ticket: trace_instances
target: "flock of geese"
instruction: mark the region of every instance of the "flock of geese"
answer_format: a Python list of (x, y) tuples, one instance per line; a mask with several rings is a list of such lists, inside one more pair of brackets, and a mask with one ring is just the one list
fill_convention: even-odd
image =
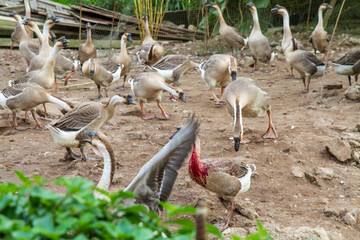
[[(102, 99), (101, 86), (108, 97), (107, 88), (124, 77), (124, 81), (119, 90), (123, 90), (131, 68), (132, 58), (127, 54), (126, 43), (133, 41), (130, 33), (124, 33), (121, 38), (121, 50), (108, 59), (97, 58), (96, 49), (92, 42), (91, 33), (91, 24), (87, 24), (87, 40), (78, 48), (78, 59), (74, 61), (60, 51), (67, 46), (69, 41), (63, 36), (56, 41), (51, 29), (59, 20), (53, 16), (46, 20), (41, 31), (35, 21), (31, 20), (29, 0), (25, 0), (26, 13), (23, 19), (18, 13), (11, 13), (17, 22), (12, 38), (12, 43), (19, 43), (19, 50), (28, 63), (27, 73), (17, 80), (10, 82), (8, 87), (2, 90), (0, 97), (0, 106), (11, 110), (14, 128), (24, 130), (17, 122), (16, 113), (23, 110), (27, 118), (30, 111), (38, 129), (44, 129), (36, 115), (36, 107), (42, 104), (47, 115), (46, 104), (51, 103), (57, 104), (65, 114), (54, 123), (46, 127), (50, 132), (56, 144), (66, 148), (66, 158), (70, 160), (80, 159), (84, 161), (88, 160), (83, 147), (89, 143), (97, 154), (104, 158), (104, 170), (97, 187), (109, 191), (115, 169), (115, 158), (113, 148), (108, 138), (98, 130), (114, 116), (117, 104), (136, 104), (135, 99), (139, 102), (143, 119), (148, 120), (156, 117), (145, 112), (144, 103), (155, 100), (161, 112), (160, 119), (167, 119), (171, 117), (161, 104), (163, 90), (168, 92), (172, 101), (180, 100), (186, 102), (184, 91), (178, 87), (183, 74), (192, 68), (199, 70), (214, 99), (215, 104), (225, 104), (234, 121), (233, 135), (235, 151), (239, 151), (240, 144), (250, 141), (243, 136), (242, 117), (258, 117), (267, 114), (269, 121), (268, 128), (262, 138), (275, 139), (278, 135), (272, 121), (270, 98), (251, 78), (237, 77), (237, 60), (233, 55), (235, 47), (243, 50), (248, 43), (254, 62), (253, 72), (257, 70), (259, 62), (269, 64), (274, 57), (268, 39), (262, 34), (256, 8), (253, 3), (246, 4), (253, 16), (254, 27), (248, 38), (225, 22), (220, 9), (216, 4), (212, 3), (205, 6), (216, 9), (220, 22), (220, 35), (231, 48), (231, 55), (217, 54), (200, 63), (192, 62), (186, 55), (164, 55), (164, 49), (150, 34), (147, 16), (143, 15), (145, 37), (136, 56), (139, 61), (153, 71), (143, 71), (127, 81), (131, 89), (131, 93), (123, 95), (114, 94), (105, 106), (99, 102), (90, 101), (77, 105), (51, 94), (48, 90), (57, 90), (56, 79), (65, 78), (65, 86), (70, 76), (81, 66), (82, 74), (95, 82), (98, 90), (98, 96), (90, 100)], [(229, 204), (228, 214), (225, 221), (219, 228), (223, 230), (228, 226), (233, 210), (234, 199), (237, 194), (247, 191), (250, 187), (250, 179), (256, 168), (255, 165), (228, 159), (210, 159), (200, 160), (200, 140), (198, 135), (199, 123), (194, 114), (187, 121), (183, 127), (179, 127), (168, 143), (147, 163), (142, 167), (138, 174), (125, 190), (135, 192), (136, 198), (126, 204), (142, 203), (158, 213), (161, 209), (156, 201), (166, 201), (169, 197), (182, 163), (188, 158), (188, 174), (196, 183), (215, 193)], [(305, 51), (303, 46), (292, 37), (289, 22), (289, 14), (284, 7), (278, 5), (270, 11), (283, 16), (283, 32), (282, 49), (290, 68), (290, 77), (294, 77), (293, 68), (302, 76), (305, 89), (300, 92), (308, 92), (311, 79), (323, 75), (326, 65), (316, 57), (317, 51), (326, 52), (329, 40), (323, 27), (322, 14), (324, 10), (332, 7), (323, 3), (319, 8), (319, 21), (310, 38), (315, 53)], [(349, 84), (353, 75), (357, 76), (360, 71), (360, 49), (352, 49), (338, 60), (333, 62), (336, 73), (349, 76)], [(217, 86), (221, 87), (220, 98), (214, 93)], [(81, 155), (76, 154), (71, 148), (80, 148)], [(96, 192), (97, 197), (105, 197)], [(53, 47), (48, 43), (54, 41)], [(37, 39), (32, 38), (35, 32)]]

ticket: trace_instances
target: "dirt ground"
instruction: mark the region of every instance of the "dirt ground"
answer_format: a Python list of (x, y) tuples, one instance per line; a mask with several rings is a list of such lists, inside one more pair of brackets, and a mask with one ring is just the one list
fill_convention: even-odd
[[(353, 163), (340, 163), (325, 150), (325, 144), (345, 135), (359, 123), (360, 103), (344, 99), (344, 93), (348, 86), (347, 76), (338, 76), (331, 68), (327, 70), (324, 80), (325, 85), (343, 83), (343, 88), (336, 90), (324, 90), (322, 99), (320, 96), (321, 78), (312, 80), (310, 87), (311, 91), (307, 94), (297, 93), (304, 88), (300, 79), (285, 79), (288, 69), (283, 54), (279, 53), (267, 74), (263, 65), (259, 71), (251, 73), (251, 68), (240, 64), (238, 75), (253, 78), (271, 97), (274, 124), (280, 137), (275, 140), (265, 140), (261, 137), (268, 127), (268, 118), (244, 118), (245, 136), (252, 142), (241, 146), (239, 153), (233, 150), (232, 133), (233, 121), (225, 106), (215, 105), (199, 71), (193, 70), (184, 75), (180, 81), (188, 103), (170, 101), (164, 92), (163, 106), (173, 116), (168, 120), (164, 121), (157, 118), (145, 121), (141, 117), (139, 105), (119, 105), (113, 119), (102, 127), (102, 132), (109, 136), (114, 147), (117, 160), (117, 167), (114, 183), (110, 190), (115, 191), (126, 186), (149, 159), (166, 144), (175, 127), (183, 124), (193, 111), (201, 121), (200, 136), (202, 143), (202, 158), (238, 157), (243, 155), (256, 165), (257, 169), (253, 176), (250, 191), (237, 196), (236, 203), (245, 209), (242, 215), (235, 211), (230, 224), (230, 229), (225, 231), (226, 236), (232, 233), (248, 234), (256, 230), (255, 217), (259, 219), (276, 239), (298, 239), (294, 233), (297, 229), (304, 227), (322, 229), (326, 231), (330, 239), (360, 239), (360, 169)], [(93, 161), (73, 163), (62, 161), (66, 150), (56, 145), (48, 131), (34, 130), (34, 121), (26, 122), (20, 121), (25, 115), (19, 112), (18, 116), (20, 124), (33, 127), (25, 131), (17, 131), (10, 128), (3, 128), (0, 138), (0, 182), (19, 182), (13, 171), (18, 170), (30, 176), (36, 174), (51, 180), (60, 177), (82, 176), (96, 182), (100, 179), (103, 163)], [(214, 194), (194, 183), (187, 174), (186, 164), (181, 170), (172, 195), (170, 199), (170, 203), (194, 205), (199, 197), (205, 198), (209, 208), (209, 222), (217, 222), (225, 218), (227, 211)], [(8, 58), (8, 49), (0, 49), (0, 88), (6, 87), (8, 80), (14, 80), (25, 73), (26, 64), (19, 52), (15, 50), (15, 58)], [(93, 83), (76, 87), (62, 88), (55, 95), (77, 103), (89, 101), (89, 98), (97, 96), (96, 87)], [(195, 43), (178, 44), (174, 45), (170, 43), (164, 47), (173, 53), (194, 54), (199, 44)], [(291, 173), (294, 166), (316, 178), (318, 185), (312, 183), (306, 178), (297, 178)], [(355, 212), (355, 224), (346, 224), (341, 215), (325, 214), (332, 210), (340, 213)], [(314, 172), (320, 167), (329, 168), (334, 170), (333, 178), (328, 180), (317, 176)], [(90, 82), (78, 72), (72, 76), (69, 85)], [(160, 112), (155, 103), (149, 103), (145, 105), (147, 112), (160, 116)], [(41, 118), (41, 122), (45, 125), (59, 118), (60, 114), (53, 105), (50, 110), (58, 116), (50, 120)], [(134, 62), (131, 74), (134, 75), (143, 69)], [(109, 89), (110, 96), (115, 94), (114, 89), (122, 83), (122, 79)], [(302, 239), (323, 239), (320, 230), (313, 234), (318, 238), (311, 237)], [(340, 50), (330, 56), (334, 59), (344, 52)], [(128, 48), (133, 57), (138, 46)], [(198, 62), (210, 56), (202, 56), (193, 59)], [(85, 151), (91, 156), (95, 156), (88, 146)], [(127, 82), (126, 89), (120, 94), (131, 92)], [(7, 119), (3, 109), (1, 119)], [(355, 138), (359, 137), (359, 133), (353, 133)], [(104, 98), (101, 102), (106, 102), (109, 98)]]

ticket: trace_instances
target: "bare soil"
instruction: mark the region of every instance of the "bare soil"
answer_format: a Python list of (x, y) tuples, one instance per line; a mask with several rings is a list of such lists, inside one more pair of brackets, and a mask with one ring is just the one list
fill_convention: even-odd
[[(141, 117), (139, 105), (123, 105), (119, 106), (113, 119), (103, 126), (102, 131), (109, 136), (114, 147), (117, 160), (117, 167), (114, 184), (110, 190), (114, 191), (123, 188), (130, 182), (144, 164), (167, 143), (176, 126), (182, 125), (193, 111), (201, 119), (200, 136), (202, 143), (202, 158), (246, 157), (258, 167), (252, 179), (252, 184), (249, 191), (236, 197), (236, 203), (248, 210), (247, 214), (234, 213), (230, 225), (232, 229), (243, 228), (245, 233), (251, 233), (256, 229), (255, 216), (279, 239), (291, 239), (287, 237), (281, 238), (284, 227), (290, 227), (294, 229), (305, 226), (313, 228), (320, 227), (329, 232), (338, 233), (345, 239), (360, 239), (359, 219), (360, 215), (360, 169), (353, 163), (340, 163), (325, 150), (325, 144), (345, 134), (359, 123), (360, 104), (345, 99), (343, 94), (348, 86), (347, 76), (338, 76), (331, 68), (327, 71), (323, 83), (321, 78), (312, 80), (309, 93), (303, 94), (296, 92), (304, 88), (301, 79), (284, 79), (288, 72), (288, 67), (281, 52), (266, 73), (267, 67), (261, 66), (260, 70), (252, 73), (250, 67), (242, 65), (237, 75), (253, 78), (271, 97), (274, 124), (280, 137), (275, 140), (265, 140), (261, 137), (268, 127), (268, 118), (244, 118), (245, 135), (251, 142), (240, 146), (240, 152), (235, 152), (231, 141), (233, 121), (225, 106), (215, 105), (210, 98), (210, 93), (197, 70), (193, 70), (185, 74), (180, 81), (188, 103), (170, 101), (167, 93), (163, 94), (163, 106), (172, 115), (169, 120), (164, 121), (157, 118), (145, 121)], [(65, 149), (56, 145), (48, 131), (34, 129), (35, 123), (31, 120), (27, 122), (21, 121), (24, 117), (24, 113), (18, 113), (19, 124), (32, 127), (25, 131), (17, 131), (11, 128), (3, 128), (0, 138), (0, 182), (19, 182), (13, 170), (19, 170), (29, 176), (37, 174), (50, 180), (60, 177), (82, 176), (95, 182), (99, 180), (102, 170), (102, 163), (91, 161), (74, 163), (63, 161)], [(227, 211), (214, 194), (194, 183), (189, 177), (186, 165), (181, 169), (170, 203), (194, 205), (199, 197), (205, 198), (209, 208), (209, 221), (215, 223), (225, 218)], [(14, 58), (9, 58), (7, 49), (0, 49), (0, 87), (5, 88), (9, 80), (15, 80), (26, 72), (26, 62), (16, 50)], [(53, 94), (77, 103), (89, 101), (89, 98), (97, 96), (96, 86), (91, 84), (74, 87), (64, 88)], [(340, 217), (328, 217), (322, 212), (325, 208), (358, 212), (357, 223), (353, 226), (347, 225)], [(175, 53), (192, 54), (198, 50), (199, 43), (188, 43), (164, 46)], [(334, 169), (334, 178), (330, 180), (323, 179), (313, 173), (319, 166)], [(315, 177), (318, 185), (313, 184), (306, 178), (296, 178), (291, 172), (293, 167), (299, 167), (305, 172)], [(320, 89), (322, 84), (343, 84), (344, 88), (336, 90), (324, 90), (322, 99)], [(90, 82), (78, 72), (70, 80), (69, 85)], [(147, 112), (160, 116), (160, 112), (155, 103), (149, 103), (145, 105)], [(57, 115), (51, 120), (41, 118), (41, 122), (45, 125), (59, 118), (61, 115), (53, 105), (50, 111)], [(134, 75), (144, 69), (135, 63), (130, 73)], [(122, 79), (108, 90), (110, 96), (116, 93), (115, 88), (122, 84)], [(96, 157), (88, 146), (85, 151), (92, 157)], [(129, 48), (133, 57), (138, 46)], [(209, 56), (196, 57), (194, 61), (201, 61)], [(126, 89), (119, 94), (131, 92), (127, 82)], [(338, 52), (330, 57), (336, 59), (342, 52)], [(2, 111), (1, 119), (7, 119), (7, 115)], [(63, 192), (63, 189), (53, 187), (55, 191)], [(109, 98), (104, 98), (101, 102), (106, 102)]]

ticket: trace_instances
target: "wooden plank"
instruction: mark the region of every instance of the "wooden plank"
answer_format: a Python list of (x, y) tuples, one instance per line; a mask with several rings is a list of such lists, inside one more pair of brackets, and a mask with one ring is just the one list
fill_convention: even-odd
[[(105, 25), (110, 25), (112, 24), (111, 21), (107, 21), (102, 19), (91, 17), (90, 17), (87, 15), (82, 15), (82, 21), (94, 23), (97, 23)], [(80, 19), (80, 15), (79, 15), (76, 13), (72, 11), (69, 11), (70, 14), (78, 19)]]

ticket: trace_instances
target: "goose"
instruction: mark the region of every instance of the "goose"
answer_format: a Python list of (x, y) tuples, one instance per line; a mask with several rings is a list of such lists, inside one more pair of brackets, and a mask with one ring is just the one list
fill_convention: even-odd
[(56, 79), (64, 79), (64, 85), (66, 86), (70, 78), (78, 69), (80, 65), (80, 61), (78, 60), (74, 60), (70, 57), (69, 57), (64, 54), (58, 54), (56, 57), (55, 62), (55, 66), (54, 70), (55, 76), (55, 86), (54, 90), (58, 90), (58, 88), (56, 84)]
[(105, 106), (101, 103), (93, 102), (84, 103), (78, 106), (51, 125), (47, 126), (52, 136), (55, 143), (66, 148), (67, 152), (66, 159), (73, 160), (79, 158), (80, 156), (74, 153), (70, 148), (79, 147), (81, 151), (81, 160), (86, 162), (87, 158), (84, 152), (84, 131), (87, 130), (97, 131), (105, 123), (114, 116), (116, 106), (122, 103), (128, 102), (131, 97), (129, 96), (120, 97), (119, 95), (113, 95)]
[(107, 91), (107, 87), (119, 80), (121, 75), (122, 70), (124, 67), (124, 65), (118, 66), (118, 68), (115, 73), (112, 73), (104, 68), (103, 66), (96, 62), (96, 59), (92, 58), (90, 58), (83, 64), (82, 71), (84, 75), (94, 81), (97, 86), (98, 92), (98, 97), (96, 98), (91, 98), (91, 100), (99, 100), (102, 98), (101, 91), (100, 92), (101, 88), (102, 85), (105, 89), (105, 96), (108, 97)]
[(360, 48), (354, 48), (356, 49), (352, 49), (342, 56), (337, 60), (333, 62), (335, 72), (338, 74), (343, 75), (348, 75), (349, 85), (350, 87), (351, 85), (351, 76), (355, 75), (355, 81), (358, 82), (358, 76), (360, 73)]
[(145, 37), (141, 45), (141, 50), (136, 53), (137, 56), (140, 63), (142, 62), (148, 65), (152, 65), (158, 61), (159, 60), (160, 60), (164, 53), (164, 48), (156, 41), (152, 38), (149, 28), (148, 18), (145, 13), (143, 13), (142, 18), (144, 22), (144, 25)]
[[(136, 195), (135, 199), (125, 199), (123, 205), (128, 206), (136, 204), (142, 204), (152, 211), (159, 214), (162, 209), (160, 205), (158, 205), (158, 201), (167, 201), (171, 193), (177, 177), (178, 173), (177, 171), (181, 168), (182, 164), (190, 153), (195, 140), (195, 136), (199, 126), (199, 124), (192, 116), (185, 124), (183, 128), (156, 154), (143, 166), (133, 180), (127, 186), (124, 190), (126, 192), (132, 192)], [(97, 188), (108, 191), (112, 182), (113, 177), (115, 173), (115, 159), (113, 147), (107, 137), (101, 133), (90, 131), (84, 131), (89, 136), (84, 140), (91, 145), (96, 154), (103, 156), (104, 166), (102, 175), (97, 185)], [(95, 191), (95, 196), (102, 199), (104, 195)]]
[[(224, 231), (228, 226), (234, 207), (234, 199), (238, 194), (243, 193), (249, 190), (251, 183), (251, 176), (255, 171), (257, 167), (253, 164), (245, 164), (244, 161), (238, 159), (220, 158), (200, 160), (200, 154), (201, 152), (200, 139), (197, 132), (196, 135), (195, 141), (193, 148), (188, 164), (188, 173), (191, 179), (196, 183), (212, 192), (216, 193), (220, 200), (227, 202), (229, 202), (228, 214), (224, 223), (220, 228), (220, 231)], [(182, 127), (178, 127), (174, 135), (177, 136), (177, 131), (181, 131)]]
[(132, 59), (128, 54), (127, 52), (126, 45), (127, 41), (132, 42), (133, 42), (133, 40), (130, 33), (124, 33), (121, 38), (121, 47), (120, 54), (115, 54), (110, 58), (110, 62), (115, 65), (122, 65), (124, 66), (121, 72), (121, 76), (125, 77), (124, 78), (124, 81), (122, 87), (122, 89), (124, 89), (127, 76), (130, 71), (131, 67)]
[(327, 50), (328, 43), (330, 40), (329, 36), (328, 36), (326, 31), (324, 30), (323, 23), (323, 17), (322, 15), (324, 10), (333, 8), (329, 5), (330, 4), (324, 3), (320, 5), (318, 12), (318, 23), (316, 27), (312, 33), (309, 39), (309, 41), (312, 45), (314, 49), (314, 53), (315, 55), (317, 50), (321, 52), (321, 53), (325, 53)]
[(89, 21), (86, 26), (87, 34), (87, 38), (85, 43), (79, 45), (78, 52), (78, 58), (80, 62), (81, 65), (90, 58), (96, 58), (96, 47), (93, 45), (91, 35), (91, 25)]
[(41, 47), (38, 55), (34, 56), (31, 60), (30, 62), (28, 71), (32, 71), (36, 70), (41, 69), (46, 62), (50, 54), (51, 54), (52, 48), (49, 44), (49, 35), (50, 30), (55, 24), (59, 22), (58, 18), (51, 16), (45, 22), (43, 26), (42, 41)]
[(15, 13), (17, 12), (12, 12), (11, 15), (16, 20), (20, 27), (21, 33), (22, 31), (19, 46), (19, 50), (22, 55), (26, 60), (28, 64), (35, 55), (36, 57), (35, 53), (28, 48), (28, 42), (30, 41), (30, 37), (27, 32), (23, 23), (22, 19), (19, 14)]
[(167, 55), (161, 59), (153, 65), (149, 67), (157, 72), (164, 77), (167, 83), (172, 82), (173, 82), (173, 86), (176, 86), (180, 85), (179, 82), (180, 79), (184, 73), (191, 69), (198, 68), (199, 64), (190, 60), (186, 56), (182, 55)]
[(249, 78), (242, 77), (238, 77), (237, 79), (229, 84), (225, 90), (224, 97), (226, 101), (229, 114), (233, 116), (234, 120), (234, 126), (233, 130), (234, 134), (234, 147), (235, 151), (239, 151), (240, 143), (246, 143), (250, 141), (243, 136), (243, 125), (242, 120), (243, 116), (248, 117), (260, 117), (264, 115), (266, 110), (269, 120), (269, 125), (267, 131), (262, 137), (268, 139), (274, 139), (278, 137), (278, 135), (272, 122), (272, 118), (270, 101), (270, 97), (266, 92), (262, 91), (253, 79)]
[[(10, 54), (8, 55), (12, 56), (12, 51), (14, 43), (15, 44), (20, 44), (20, 41), (23, 33), (21, 29), (21, 23), (17, 21), (13, 32), (11, 33), (11, 37)], [(25, 11), (25, 18), (30, 18), (31, 16), (30, 0), (26, 0), (24, 1)], [(28, 36), (30, 40), (32, 37), (32, 33), (27, 33), (29, 32), (26, 33)]]
[[(290, 21), (288, 12), (285, 7), (278, 5), (276, 5), (275, 8), (271, 9), (272, 14), (273, 13), (276, 13), (282, 16), (283, 18), (283, 34), (282, 45), (281, 45), (283, 53), (285, 54), (286, 49), (292, 46), (292, 35), (290, 27)], [(285, 78), (294, 78), (293, 69), (294, 68), (290, 66), (290, 75), (287, 77)], [(297, 42), (298, 49), (305, 50), (304, 46), (299, 42)]]
[(231, 54), (233, 57), (233, 52), (235, 47), (240, 49), (243, 50), (243, 49), (246, 45), (248, 41), (248, 38), (245, 38), (241, 32), (240, 32), (235, 28), (227, 24), (224, 19), (221, 11), (218, 5), (212, 2), (211, 3), (206, 5), (206, 7), (214, 8), (217, 11), (220, 23), (220, 26), (219, 31), (220, 35), (230, 47), (231, 49)]
[(162, 76), (157, 73), (153, 72), (145, 72), (138, 74), (133, 80), (132, 78), (128, 80), (130, 85), (133, 96), (139, 100), (139, 102), (142, 114), (144, 120), (153, 119), (156, 115), (150, 115), (145, 113), (143, 104), (148, 101), (156, 101), (158, 106), (161, 110), (161, 114), (160, 119), (167, 119), (171, 116), (163, 108), (161, 104), (161, 95), (164, 90), (170, 93), (172, 100), (175, 96), (186, 103), (186, 98), (185, 100), (184, 92), (180, 89), (176, 87), (176, 91), (165, 84), (165, 80)]
[(260, 26), (256, 6), (251, 2), (250, 1), (247, 5), (252, 15), (254, 24), (253, 28), (250, 35), (248, 39), (248, 43), (254, 60), (254, 71), (256, 70), (256, 66), (258, 61), (265, 63), (268, 63), (273, 60), (275, 54), (271, 52), (271, 48), (268, 39), (262, 34)]
[[(309, 87), (311, 78), (316, 78), (322, 76), (325, 70), (325, 64), (316, 57), (313, 53), (303, 50), (297, 49), (297, 43), (293, 37), (292, 42), (292, 46), (286, 49), (285, 54), (286, 60), (289, 65), (297, 70), (301, 76), (303, 81), (304, 86), (304, 90), (300, 91), (300, 93), (305, 93), (309, 92)], [(307, 83), (305, 81), (307, 77)]]
[(31, 111), (33, 117), (36, 123), (36, 127), (40, 129), (44, 128), (36, 117), (35, 110), (39, 104), (52, 103), (56, 104), (62, 108), (67, 111), (71, 111), (72, 104), (64, 100), (51, 95), (42, 87), (36, 84), (30, 83), (20, 83), (6, 88), (1, 91), (0, 96), (0, 104), (3, 108), (11, 110), (13, 119), (14, 128), (18, 130), (25, 130), (26, 128), (19, 127), (19, 126), (16, 120), (16, 113), (19, 111)]
[[(215, 54), (217, 55), (212, 55), (209, 59), (205, 61), (200, 64), (199, 68), (201, 72), (202, 79), (204, 80), (206, 84), (209, 88), (216, 104), (226, 104), (223, 100), (223, 94), (226, 87), (231, 81), (236, 79), (237, 69), (237, 63), (235, 58), (229, 55)], [(221, 92), (220, 99), (216, 96), (215, 91), (215, 87), (219, 85), (221, 86)]]

